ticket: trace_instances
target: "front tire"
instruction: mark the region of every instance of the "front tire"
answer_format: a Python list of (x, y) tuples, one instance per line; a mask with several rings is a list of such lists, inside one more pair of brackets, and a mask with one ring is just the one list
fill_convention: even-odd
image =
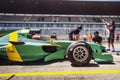
[(77, 44), (73, 44), (73, 45), (69, 47), (68, 52), (68, 58), (71, 62), (73, 66), (83, 66), (87, 65), (90, 61), (92, 57), (92, 53), (91, 49), (87, 43), (75, 43)]

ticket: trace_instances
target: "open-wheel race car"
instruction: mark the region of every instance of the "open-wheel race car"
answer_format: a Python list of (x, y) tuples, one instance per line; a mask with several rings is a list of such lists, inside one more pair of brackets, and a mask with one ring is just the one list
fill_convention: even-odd
[(28, 29), (24, 29), (26, 30), (21, 30), (15, 31), (11, 33), (0, 38), (0, 60), (6, 60), (18, 62), (26, 62), (31, 61), (44, 60), (45, 62), (58, 59), (63, 59), (67, 58), (72, 64), (78, 66), (82, 66), (86, 65), (91, 61), (89, 60), (94, 59), (95, 62), (100, 63), (111, 63), (113, 62), (113, 58), (111, 54), (107, 53), (104, 46), (98, 44), (85, 42), (81, 41), (77, 42), (78, 41), (61, 40), (56, 40), (52, 39), (48, 40), (44, 40), (38, 39), (39, 38), (41, 37), (37, 36), (37, 39), (36, 41), (35, 37), (33, 40), (32, 38), (33, 33), (36, 34), (34, 33), (38, 34), (40, 32), (38, 31), (32, 31)]

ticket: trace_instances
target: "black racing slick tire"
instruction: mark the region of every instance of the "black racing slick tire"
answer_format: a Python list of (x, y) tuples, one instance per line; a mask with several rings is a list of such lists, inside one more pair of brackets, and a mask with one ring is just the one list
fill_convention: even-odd
[(72, 64), (74, 66), (83, 66), (87, 65), (90, 61), (92, 57), (92, 51), (88, 44), (86, 43), (76, 43), (72, 45), (71, 45), (68, 50), (68, 54), (67, 57), (68, 55), (68, 59)]

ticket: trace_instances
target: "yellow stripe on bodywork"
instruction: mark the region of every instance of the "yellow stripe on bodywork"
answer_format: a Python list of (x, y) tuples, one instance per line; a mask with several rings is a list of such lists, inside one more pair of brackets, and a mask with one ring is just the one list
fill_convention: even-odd
[(17, 42), (18, 40), (18, 32), (16, 31), (11, 33), (10, 32), (9, 41), (12, 41)]
[[(23, 62), (23, 61), (18, 52), (13, 44), (9, 43), (6, 47), (6, 51), (7, 53), (8, 59), (12, 61)], [(15, 32), (10, 33), (9, 37), (9, 41), (17, 42), (18, 40), (18, 35), (17, 31)]]

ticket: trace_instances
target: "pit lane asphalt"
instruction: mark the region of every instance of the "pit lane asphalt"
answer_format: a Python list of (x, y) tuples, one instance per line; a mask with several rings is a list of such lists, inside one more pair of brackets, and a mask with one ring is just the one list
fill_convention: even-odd
[[(45, 63), (39, 61), (35, 62), (21, 63), (15, 63), (3, 61), (0, 61), (0, 80), (120, 80), (120, 55), (116, 55), (116, 52), (112, 53), (113, 52), (109, 52), (113, 55), (114, 59), (114, 63), (110, 64), (99, 64), (95, 63), (92, 59), (89, 65), (82, 67), (75, 67), (71, 66), (71, 63), (67, 60), (60, 60), (52, 61)], [(115, 47), (118, 48), (120, 48), (120, 44), (115, 43)], [(102, 45), (106, 45), (104, 46), (108, 45), (106, 43)], [(5, 77), (1, 76), (3, 75), (7, 75)], [(69, 74), (72, 73), (74, 74)], [(46, 73), (43, 73), (44, 72)], [(77, 72), (79, 73), (76, 73)]]

